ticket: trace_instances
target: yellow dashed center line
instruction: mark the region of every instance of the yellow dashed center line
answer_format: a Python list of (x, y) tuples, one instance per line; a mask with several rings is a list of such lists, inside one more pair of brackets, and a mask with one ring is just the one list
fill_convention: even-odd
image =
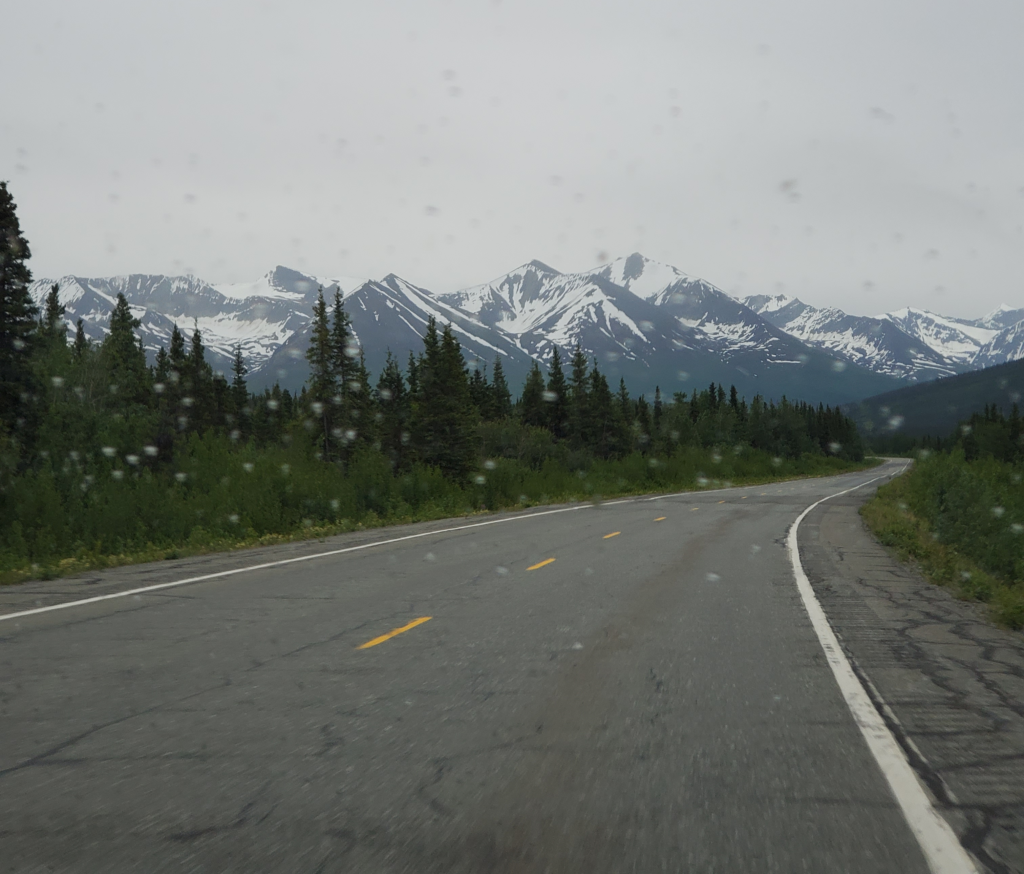
[(528, 571), (536, 570), (554, 562), (557, 559), (553, 558), (549, 558), (542, 561), (527, 568)]
[(655, 522), (665, 521), (667, 517), (661, 516), (663, 517), (658, 517), (653, 520)]
[(720, 504), (725, 503), (725, 500), (720, 500), (718, 503)]
[(691, 509), (691, 511), (695, 511), (699, 510), (699, 507), (695, 507)]
[(622, 532), (616, 531), (603, 536), (602, 540), (603, 539), (608, 539), (619, 535)]
[(382, 643), (419, 625), (428, 621), (433, 617), (425, 616), (416, 619), (405, 625), (373, 639), (359, 646), (358, 649), (367, 649), (373, 647)]

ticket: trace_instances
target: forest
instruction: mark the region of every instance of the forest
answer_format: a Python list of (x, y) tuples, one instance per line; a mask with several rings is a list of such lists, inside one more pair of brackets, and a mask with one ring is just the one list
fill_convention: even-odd
[(745, 399), (717, 384), (667, 396), (634, 397), (622, 381), (615, 389), (578, 346), (567, 362), (553, 346), (545, 363), (536, 361), (517, 396), (505, 381), (500, 356), (488, 367), (468, 367), (452, 326), (426, 323), (422, 350), (401, 362), (389, 354), (381, 374), (371, 375), (339, 294), (327, 301), (321, 291), (311, 316), (308, 358), (311, 376), (298, 395), (278, 388), (251, 393), (240, 347), (229, 374), (215, 373), (207, 361), (202, 334), (174, 329), (165, 346), (148, 361), (128, 300), (118, 296), (102, 343), (89, 342), (81, 325), (71, 332), (55, 285), (38, 308), (28, 294), (30, 251), (5, 182), (0, 184), (0, 582), (70, 573), (78, 570), (297, 537), (320, 536), (361, 527), (552, 502), (828, 473), (864, 465), (864, 451), (854, 423), (838, 409), (786, 400)]

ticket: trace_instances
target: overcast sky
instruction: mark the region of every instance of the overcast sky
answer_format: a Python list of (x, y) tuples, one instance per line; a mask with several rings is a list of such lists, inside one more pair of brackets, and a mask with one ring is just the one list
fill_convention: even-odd
[(255, 279), (279, 263), (321, 276), (379, 277), (391, 271), (427, 288), (451, 289), (487, 281), (534, 257), (571, 272), (638, 250), (737, 294), (783, 292), (866, 315), (910, 305), (973, 318), (1003, 303), (1024, 307), (1024, 2), (924, 0), (686, 2), (509, 0), (378, 2), (134, 2), (32, 0), (2, 10), (0, 178), (10, 180), (37, 277), (192, 272), (214, 283)]

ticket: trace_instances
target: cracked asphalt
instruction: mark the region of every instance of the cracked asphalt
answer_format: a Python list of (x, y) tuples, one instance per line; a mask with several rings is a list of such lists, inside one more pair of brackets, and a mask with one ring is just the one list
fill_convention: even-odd
[[(430, 534), (490, 517), (367, 532), (311, 543), (152, 565), (0, 590), (0, 614), (265, 562), (422, 533), (417, 539), (0, 622), (0, 871), (736, 872), (926, 872), (926, 863), (844, 703), (798, 596), (783, 540), (798, 512), (817, 499), (899, 467), (886, 469), (825, 479), (507, 515), (497, 524)], [(900, 569), (865, 534), (855, 510), (871, 487), (818, 509), (800, 529), (805, 568), (857, 669), (869, 680), (922, 778), (965, 845), (993, 871), (1021, 871), (1021, 638), (989, 627), (974, 610)]]
[(917, 772), (966, 847), (991, 872), (1024, 872), (1024, 636), (992, 626), (980, 605), (959, 601), (946, 590), (928, 583), (916, 571), (893, 561), (886, 550), (871, 537), (857, 511), (864, 497), (859, 493), (834, 499), (818, 507), (801, 526), (801, 560), (822, 605), (847, 654), (872, 693), (887, 706), (882, 711)]

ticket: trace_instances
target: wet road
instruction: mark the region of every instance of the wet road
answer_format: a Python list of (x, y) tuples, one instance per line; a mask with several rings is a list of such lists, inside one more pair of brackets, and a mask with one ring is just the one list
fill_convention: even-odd
[[(784, 537), (797, 515), (813, 501), (900, 468), (900, 464), (842, 477), (603, 504), (445, 524), (462, 530), (388, 529), (303, 548), (307, 553), (417, 536), (347, 552), (0, 622), (0, 870), (508, 872), (928, 871), (925, 859), (845, 703), (797, 591)], [(102, 574), (86, 595), (204, 573), (185, 562), (179, 570), (156, 566)], [(0, 597), (0, 613), (27, 608), (66, 585), (50, 583)], [(212, 572), (258, 563), (250, 553), (216, 558)], [(291, 553), (285, 548), (259, 556), (262, 563)]]

